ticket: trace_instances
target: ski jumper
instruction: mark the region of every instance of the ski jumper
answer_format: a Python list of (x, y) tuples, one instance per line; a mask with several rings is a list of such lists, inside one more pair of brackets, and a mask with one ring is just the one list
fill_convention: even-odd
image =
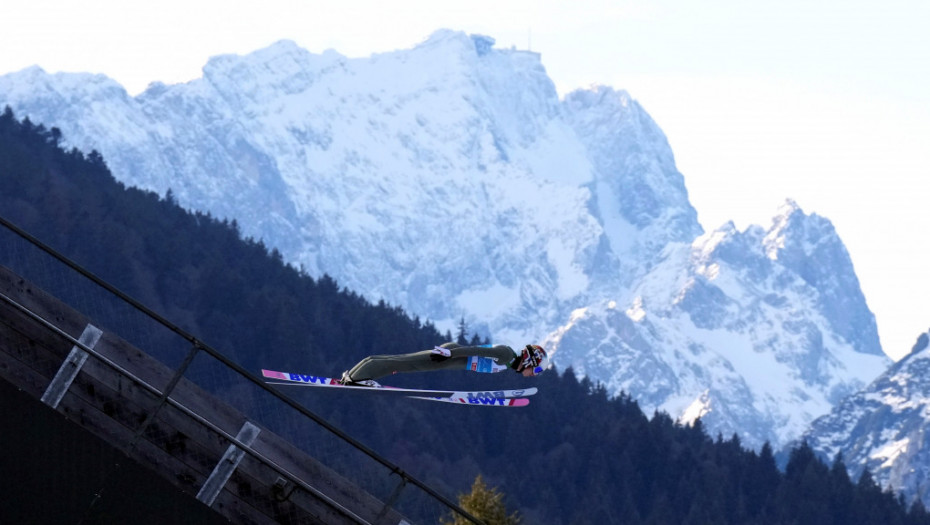
[[(442, 345), (435, 350), (428, 350), (398, 355), (375, 355), (367, 357), (349, 370), (348, 377), (353, 381), (374, 380), (397, 373), (435, 371), (439, 370), (466, 369), (482, 372), (494, 372), (511, 367), (517, 355), (511, 347), (505, 345), (487, 346), (465, 346), (450, 342)], [(447, 357), (438, 353), (437, 349), (445, 349), (451, 355)]]

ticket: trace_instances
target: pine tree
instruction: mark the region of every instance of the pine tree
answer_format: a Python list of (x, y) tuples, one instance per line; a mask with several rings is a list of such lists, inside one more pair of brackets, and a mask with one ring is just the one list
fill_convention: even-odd
[[(503, 501), (504, 495), (494, 487), (487, 487), (479, 473), (473, 484), (471, 493), (459, 495), (458, 504), (466, 511), (475, 517), (484, 521), (489, 525), (521, 525), (522, 519), (516, 511), (508, 516), (506, 507)], [(443, 525), (468, 525), (472, 522), (457, 514), (453, 514), (452, 521), (442, 521)]]
[(463, 317), (460, 320), (458, 327), (458, 332), (456, 336), (455, 342), (461, 345), (468, 345), (467, 334), (467, 325), (463, 315)]

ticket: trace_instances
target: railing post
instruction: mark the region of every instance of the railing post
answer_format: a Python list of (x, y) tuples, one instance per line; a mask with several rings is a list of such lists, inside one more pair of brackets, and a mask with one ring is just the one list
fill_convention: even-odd
[(103, 333), (100, 329), (88, 323), (78, 341), (81, 345), (74, 345), (54, 377), (47, 387), (40, 400), (52, 408), (57, 408), (62, 399), (86, 361), (89, 355), (81, 346), (93, 349)]
[(163, 391), (156, 405), (147, 415), (145, 419), (136, 432), (132, 439), (128, 444), (128, 450), (134, 448), (138, 440), (144, 433), (162, 407), (166, 404), (168, 398), (184, 374), (198, 352), (203, 347), (195, 340), (191, 349)]
[(400, 482), (394, 489), (389, 497), (384, 502), (384, 506), (375, 519), (375, 523), (380, 523), (382, 519), (393, 506), (398, 499), (407, 482), (406, 478), (402, 474), (400, 477)]

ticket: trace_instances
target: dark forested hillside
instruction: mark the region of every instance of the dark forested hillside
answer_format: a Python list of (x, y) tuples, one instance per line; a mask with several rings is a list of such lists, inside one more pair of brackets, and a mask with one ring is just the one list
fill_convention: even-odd
[[(505, 493), (508, 506), (521, 512), (527, 523), (709, 523), (924, 524), (930, 521), (921, 504), (909, 506), (889, 492), (883, 492), (867, 473), (859, 480), (850, 480), (840, 459), (826, 466), (804, 445), (792, 451), (785, 471), (780, 471), (768, 446), (758, 453), (741, 448), (738, 438), (708, 437), (700, 426), (682, 427), (663, 414), (644, 415), (631, 395), (608, 399), (605, 390), (565, 371), (530, 380), (504, 373), (493, 376), (446, 372), (396, 378), (398, 383), (479, 388), (535, 384), (541, 390), (527, 409), (474, 409), (434, 403), (337, 400), (312, 408), (420, 478), (450, 493), (465, 492), (478, 474)], [(285, 264), (278, 253), (258, 240), (242, 239), (235, 223), (180, 209), (171, 197), (124, 187), (112, 178), (101, 155), (63, 149), (59, 130), (18, 119), (8, 108), (0, 117), (0, 215), (207, 342), (252, 371), (263, 367), (337, 374), (368, 353), (400, 353), (428, 348), (451, 337), (387, 304), (372, 305), (326, 276), (310, 276)], [(20, 256), (0, 247), (0, 265)], [(499, 341), (519, 346), (523, 341)]]

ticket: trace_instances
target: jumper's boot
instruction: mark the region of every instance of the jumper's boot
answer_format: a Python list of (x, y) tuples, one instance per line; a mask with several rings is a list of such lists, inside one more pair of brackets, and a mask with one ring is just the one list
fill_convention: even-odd
[(366, 380), (360, 380), (356, 381), (351, 379), (348, 374), (348, 371), (344, 371), (339, 383), (346, 386), (369, 387), (381, 387), (381, 385), (375, 381), (370, 379)]

